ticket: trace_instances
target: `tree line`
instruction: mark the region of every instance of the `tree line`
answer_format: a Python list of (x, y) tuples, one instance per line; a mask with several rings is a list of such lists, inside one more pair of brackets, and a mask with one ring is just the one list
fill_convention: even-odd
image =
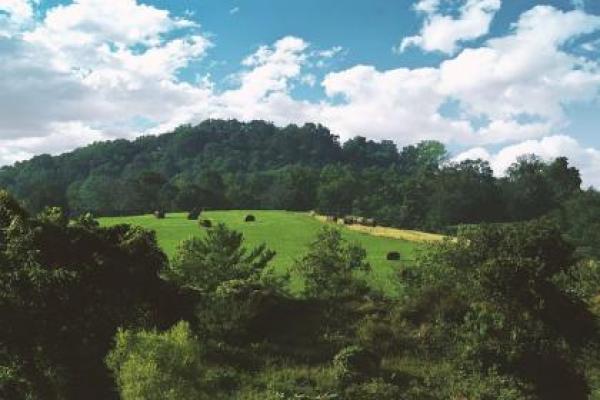
[(163, 135), (142, 137), (133, 141), (121, 140), (96, 143), (56, 157), (44, 155), (0, 169), (0, 187), (7, 189), (33, 214), (49, 206), (58, 206), (74, 215), (90, 212), (98, 216), (150, 213), (156, 210), (187, 211), (195, 208), (216, 209), (264, 209), (313, 210), (332, 215), (354, 215), (372, 218), (384, 225), (433, 231), (453, 231), (458, 224), (468, 224), (527, 220), (561, 210), (566, 202), (598, 204), (596, 193), (582, 194), (579, 172), (563, 157), (547, 163), (533, 156), (524, 157), (509, 168), (504, 177), (496, 178), (487, 161), (469, 160), (458, 163), (449, 162), (446, 148), (440, 142), (426, 141), (399, 149), (390, 141), (375, 142), (359, 136), (342, 143), (324, 126), (312, 124), (280, 128), (262, 121), (244, 123), (233, 120), (207, 120), (195, 126), (185, 125)]

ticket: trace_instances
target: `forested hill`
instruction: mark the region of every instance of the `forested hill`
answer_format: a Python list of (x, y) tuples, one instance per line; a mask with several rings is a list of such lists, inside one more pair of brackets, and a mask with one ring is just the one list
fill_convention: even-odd
[(428, 141), (398, 149), (392, 141), (375, 142), (359, 136), (343, 143), (325, 127), (312, 124), (279, 128), (270, 123), (259, 121), (244, 123), (233, 120), (208, 120), (196, 126), (183, 126), (163, 135), (142, 137), (133, 141), (121, 140), (93, 144), (59, 156), (42, 155), (0, 170), (0, 186), (9, 190), (32, 212), (38, 212), (46, 206), (60, 206), (75, 213), (90, 211), (97, 215), (145, 213), (156, 209), (187, 210), (194, 207), (259, 209), (318, 210), (325, 213), (362, 215), (376, 218), (381, 224), (432, 230), (443, 230), (460, 223), (470, 223), (521, 220), (537, 217), (559, 209), (568, 201), (585, 196), (577, 201), (597, 201), (596, 192), (581, 192), (579, 172), (562, 157), (548, 164), (531, 156), (512, 166), (505, 178), (496, 179), (487, 163), (477, 160), (457, 164), (447, 163), (447, 152), (441, 143)]

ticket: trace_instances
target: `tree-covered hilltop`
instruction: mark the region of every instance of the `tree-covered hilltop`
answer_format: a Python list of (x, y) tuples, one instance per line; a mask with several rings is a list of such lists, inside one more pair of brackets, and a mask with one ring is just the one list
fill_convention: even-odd
[(495, 178), (489, 164), (479, 159), (450, 164), (446, 150), (440, 142), (428, 141), (398, 149), (392, 141), (375, 142), (358, 136), (343, 143), (325, 127), (312, 124), (279, 128), (262, 120), (244, 123), (233, 120), (208, 120), (196, 126), (183, 126), (163, 135), (142, 137), (133, 141), (121, 140), (96, 143), (56, 157), (44, 155), (0, 169), (0, 187), (7, 189), (31, 212), (38, 212), (46, 206), (59, 206), (74, 213), (91, 212), (97, 215), (115, 215), (147, 213), (156, 210), (189, 210), (194, 208), (318, 210), (324, 213), (342, 215), (350, 214), (375, 218), (379, 224), (439, 231), (458, 224), (526, 220), (559, 210), (562, 204), (581, 192), (579, 172), (562, 157), (548, 164), (534, 157), (525, 158), (510, 167), (505, 178)]

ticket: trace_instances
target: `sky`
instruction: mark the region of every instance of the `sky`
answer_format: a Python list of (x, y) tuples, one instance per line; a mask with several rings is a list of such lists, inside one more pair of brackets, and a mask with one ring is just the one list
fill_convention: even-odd
[(92, 142), (166, 132), (181, 124), (194, 124), (208, 118), (266, 119), (278, 125), (322, 123), (343, 140), (359, 135), (375, 140), (392, 139), (399, 147), (427, 139), (440, 140), (451, 151), (453, 159), (479, 158), (488, 160), (499, 176), (521, 155), (534, 153), (545, 159), (566, 155), (581, 171), (585, 185), (600, 187), (600, 135), (595, 131), (600, 122), (600, 0), (295, 0), (0, 0), (0, 166), (44, 153), (58, 154)]

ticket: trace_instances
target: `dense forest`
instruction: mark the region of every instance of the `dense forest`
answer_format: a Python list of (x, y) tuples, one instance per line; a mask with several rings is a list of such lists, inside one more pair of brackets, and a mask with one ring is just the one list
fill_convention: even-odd
[[(0, 398), (39, 400), (103, 399), (364, 400), (600, 400), (600, 194), (593, 189), (582, 190), (579, 172), (564, 157), (547, 162), (532, 156), (522, 157), (499, 179), (481, 159), (452, 164), (442, 143), (427, 141), (398, 150), (391, 141), (375, 142), (358, 137), (342, 143), (324, 127), (311, 124), (278, 128), (265, 122), (212, 121), (154, 137), (98, 143), (55, 157), (43, 155), (0, 170), (0, 220)], [(182, 242), (170, 261), (158, 246), (155, 233), (128, 224), (102, 228), (92, 215), (120, 215), (161, 210), (195, 210), (196, 218), (203, 208), (268, 208), (317, 211), (331, 215), (358, 215), (376, 219), (379, 224), (454, 233), (451, 239), (428, 245), (415, 260), (399, 260), (394, 280), (398, 294), (387, 295), (367, 284), (372, 269), (364, 249), (343, 239), (340, 231), (326, 224), (288, 271), (302, 280), (301, 291), (291, 293), (288, 276), (272, 271), (273, 252), (264, 245), (249, 249), (242, 235), (221, 224), (197, 227), (205, 233)]]
[(90, 212), (98, 216), (148, 213), (158, 209), (187, 211), (193, 208), (218, 209), (257, 209), (316, 210), (327, 214), (344, 215), (349, 214), (374, 218), (379, 224), (433, 231), (453, 231), (457, 224), (527, 220), (560, 210), (565, 202), (599, 203), (595, 193), (582, 194), (579, 173), (563, 157), (547, 164), (531, 155), (512, 165), (503, 178), (495, 178), (488, 162), (478, 160), (451, 163), (442, 143), (427, 141), (398, 150), (392, 141), (375, 142), (360, 136), (340, 144), (339, 138), (323, 126), (310, 124), (280, 128), (262, 121), (243, 123), (233, 120), (208, 120), (196, 126), (182, 126), (170, 133), (139, 138), (133, 141), (120, 140), (98, 143), (55, 157), (44, 155), (0, 169), (0, 187), (7, 189), (31, 212), (36, 213), (48, 206), (58, 206), (74, 215)]

